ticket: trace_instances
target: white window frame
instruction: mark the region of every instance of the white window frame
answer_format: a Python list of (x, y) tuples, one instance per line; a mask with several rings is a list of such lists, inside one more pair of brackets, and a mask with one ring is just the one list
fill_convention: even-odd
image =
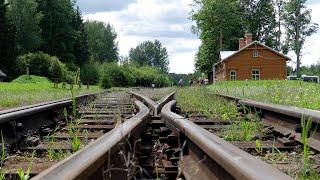
[[(231, 70), (229, 74), (230, 76), (230, 80), (235, 81), (237, 78), (237, 74), (236, 70)], [(234, 73), (234, 74), (233, 75), (233, 73)]]
[(251, 72), (252, 76), (252, 79), (255, 80), (260, 80), (261, 76), (261, 72), (260, 69), (252, 69), (252, 74)]
[(253, 58), (255, 58), (259, 57), (259, 52), (256, 48), (254, 51), (253, 49)]

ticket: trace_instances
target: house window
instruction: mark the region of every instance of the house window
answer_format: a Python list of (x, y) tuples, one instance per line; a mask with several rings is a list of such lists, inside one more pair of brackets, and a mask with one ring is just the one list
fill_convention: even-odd
[(255, 80), (260, 80), (260, 69), (252, 69), (252, 79)]
[(236, 81), (236, 71), (235, 70), (231, 70), (230, 73), (230, 80), (234, 81), (235, 79)]
[(255, 58), (259, 57), (259, 51), (257, 50), (253, 50), (253, 57)]

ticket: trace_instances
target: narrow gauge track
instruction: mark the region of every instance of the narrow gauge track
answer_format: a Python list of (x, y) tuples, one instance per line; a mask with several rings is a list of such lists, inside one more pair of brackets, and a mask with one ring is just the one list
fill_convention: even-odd
[(134, 105), (129, 95), (124, 92), (105, 92), (97, 94), (93, 94), (77, 97), (76, 100), (78, 107), (77, 118), (72, 117), (73, 106), (71, 99), (66, 99), (55, 101), (4, 111), (0, 113), (1, 130), (3, 131), (4, 139), (6, 146), (7, 157), (2, 167), (5, 171), (6, 175), (6, 179), (17, 179), (17, 169), (21, 168), (26, 172), (30, 167), (30, 175), (33, 176), (41, 172), (55, 164), (62, 159), (76, 151), (80, 148), (88, 144), (114, 128), (119, 123), (131, 117), (134, 111)]
[(82, 149), (71, 156), (36, 176), (32, 179), (44, 179), (48, 180), (53, 179), (174, 179), (178, 178), (183, 179), (291, 179), (288, 176), (264, 162), (254, 157), (211, 133), (185, 118), (171, 112), (175, 104), (173, 93), (165, 97), (158, 102), (154, 102), (148, 97), (134, 93), (130, 93), (137, 99), (142, 101), (135, 101), (138, 112), (135, 116), (120, 124), (115, 128), (107, 133), (91, 144)]

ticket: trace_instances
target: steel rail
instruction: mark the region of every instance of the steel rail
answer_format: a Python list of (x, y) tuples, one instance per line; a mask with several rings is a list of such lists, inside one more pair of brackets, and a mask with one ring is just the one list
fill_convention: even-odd
[(173, 92), (163, 98), (157, 102), (155, 102), (148, 97), (131, 91), (129, 92), (127, 92), (137, 99), (147, 105), (148, 108), (152, 109), (153, 115), (156, 116), (160, 113), (162, 107), (168, 102), (174, 99), (175, 92)]
[[(57, 103), (65, 101), (71, 100), (71, 98), (66, 98), (62, 99), (56, 100), (44, 102), (31, 105), (29, 105), (21, 107), (13, 108), (5, 110), (0, 111), (0, 115), (5, 114), (11, 113), (14, 112), (28, 109), (37, 107), (46, 105), (51, 104)], [(91, 96), (99, 94), (100, 93), (94, 93), (92, 94), (87, 94), (81, 95), (76, 97), (76, 101), (77, 100)]]
[(157, 102), (158, 105), (156, 107), (157, 113), (160, 113), (162, 108), (163, 108), (164, 105), (173, 100), (174, 100), (175, 96), (175, 93), (177, 92), (173, 92), (169, 94), (161, 99)]
[(134, 135), (134, 131), (138, 130), (140, 126), (142, 126), (146, 120), (150, 118), (149, 110), (143, 103), (139, 101), (134, 101), (139, 110), (138, 114), (123, 123), (114, 129), (104, 135), (97, 140), (85, 147), (79, 151), (36, 176), (31, 179), (38, 180), (42, 179), (45, 180), (54, 180), (59, 179), (59, 180), (82, 179), (100, 179), (103, 173), (103, 167), (108, 164), (108, 156), (113, 155), (108, 153), (112, 153), (119, 143), (124, 141), (128, 136)]
[[(296, 128), (299, 128), (302, 118), (309, 120), (309, 119), (314, 123), (314, 127), (318, 127), (315, 125), (320, 123), (320, 111), (297, 107), (284, 105), (254, 101), (255, 100), (243, 99), (239, 98), (220, 94), (213, 94), (215, 95), (229, 100), (233, 100), (242, 105), (251, 109), (255, 111), (260, 111), (263, 118), (262, 122), (266, 125), (275, 127), (275, 131), (279, 132), (286, 136), (290, 134), (294, 135), (294, 140), (302, 144), (302, 140), (301, 135), (296, 133)], [(320, 142), (318, 139), (319, 133), (311, 133), (314, 135), (309, 138), (308, 142), (310, 147), (315, 150), (320, 152)]]
[[(72, 99), (69, 98), (55, 101), (51, 101), (43, 103), (36, 104), (18, 108), (16, 108), (9, 110), (1, 111), (0, 114), (0, 124), (8, 122), (12, 120), (18, 119), (33, 115), (39, 113), (49, 110), (54, 109), (72, 104)], [(76, 102), (80, 101), (84, 99), (88, 99), (93, 98), (100, 93), (96, 93), (92, 94), (89, 94), (83, 95), (76, 97)]]
[[(298, 107), (282, 105), (269, 103), (260, 102), (252, 100), (239, 100), (239, 103), (243, 105), (261, 109), (261, 110), (265, 110), (289, 116), (300, 119), (303, 117), (306, 119), (310, 119), (315, 123), (316, 123), (320, 124), (320, 111), (313, 110), (304, 108), (298, 108)], [(297, 122), (300, 123), (300, 122), (301, 121)]]
[[(176, 105), (176, 101), (171, 101), (163, 107), (161, 111), (161, 116), (165, 120), (169, 127), (176, 129), (190, 140), (192, 142), (189, 144), (195, 144), (199, 149), (205, 153), (205, 157), (208, 157), (222, 168), (215, 171), (217, 172), (212, 172), (214, 168), (207, 168), (215, 177), (219, 179), (223, 179), (229, 177), (236, 179), (250, 179), (254, 180), (259, 179), (291, 179), (291, 178), (277, 169), (266, 163), (247, 153), (243, 151), (237, 147), (225, 141), (213, 134), (185, 118), (170, 111)], [(228, 175), (222, 173), (225, 171)], [(212, 178), (212, 176), (209, 176), (208, 179)]]
[(253, 100), (247, 99), (243, 99), (233, 96), (218, 94), (213, 94), (215, 95), (229, 100), (233, 100), (239, 103), (248, 107), (250, 107), (267, 111), (273, 112), (287, 116), (293, 117), (299, 119), (298, 123), (300, 123), (300, 120), (303, 116), (306, 119), (310, 119), (315, 123), (316, 123), (320, 124), (320, 111), (303, 108), (296, 107), (292, 106), (284, 105), (269, 103), (261, 102)]
[(144, 103), (148, 108), (152, 110), (153, 115), (157, 115), (157, 108), (156, 110), (157, 103), (152, 100), (148, 97), (143, 95), (141, 95), (137, 93), (131, 91), (127, 93), (131, 94), (135, 99), (136, 99)]

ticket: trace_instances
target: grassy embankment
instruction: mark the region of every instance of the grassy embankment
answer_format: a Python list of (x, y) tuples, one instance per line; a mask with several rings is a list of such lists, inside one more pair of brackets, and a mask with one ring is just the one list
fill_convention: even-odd
[(208, 88), (211, 92), (228, 95), (255, 100), (259, 101), (300, 107), (317, 110), (320, 110), (320, 84), (310, 83), (300, 81), (266, 80), (261, 80), (259, 81), (247, 81), (249, 82), (241, 81), (230, 81), (220, 82), (209, 86)]
[[(58, 88), (54, 88), (54, 84), (44, 77), (32, 76), (21, 76), (21, 77), (9, 83), (0, 83), (0, 110), (33, 104), (52, 100), (56, 100), (68, 97), (71, 97), (71, 92), (70, 94), (69, 86), (64, 90), (60, 84)], [(78, 95), (97, 92), (101, 90), (98, 86), (90, 86), (89, 90), (85, 85), (79, 90), (78, 86), (74, 86), (75, 91), (77, 96)]]

